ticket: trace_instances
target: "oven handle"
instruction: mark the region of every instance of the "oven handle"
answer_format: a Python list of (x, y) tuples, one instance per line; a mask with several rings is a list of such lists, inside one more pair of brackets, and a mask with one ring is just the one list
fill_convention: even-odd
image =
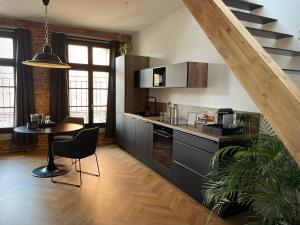
[(170, 135), (166, 135), (156, 131), (153, 131), (153, 133), (168, 139), (172, 138), (172, 136)]

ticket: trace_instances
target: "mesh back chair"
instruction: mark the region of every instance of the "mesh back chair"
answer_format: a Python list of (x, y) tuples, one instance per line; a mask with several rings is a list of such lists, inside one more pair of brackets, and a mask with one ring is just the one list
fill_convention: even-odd
[[(67, 117), (61, 122), (66, 123), (71, 123), (78, 124), (84, 126), (84, 119), (79, 117), (71, 117), (69, 116)], [(76, 133), (72, 132), (68, 133), (67, 133), (63, 135), (55, 135), (54, 137), (54, 141), (71, 140), (72, 140), (72, 139)]]
[[(50, 180), (54, 183), (57, 183), (81, 187), (82, 183), (82, 173), (83, 173), (99, 177), (100, 175), (99, 165), (97, 156), (96, 151), (97, 142), (99, 133), (99, 127), (88, 129), (84, 129), (78, 132), (72, 140), (69, 140), (53, 142), (52, 147), (52, 152), (53, 156), (58, 156), (73, 159), (75, 160), (75, 168), (78, 173), (79, 171), (80, 178), (80, 184), (75, 184), (55, 181), (53, 175)], [(81, 170), (81, 159), (85, 158), (94, 155), (96, 160), (98, 173), (96, 174), (85, 172)], [(79, 165), (79, 170), (77, 168), (77, 162)]]

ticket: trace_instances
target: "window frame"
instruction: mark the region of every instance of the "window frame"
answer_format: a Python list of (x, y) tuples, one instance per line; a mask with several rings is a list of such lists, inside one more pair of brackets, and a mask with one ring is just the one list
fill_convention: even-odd
[[(72, 68), (68, 70), (68, 77), (69, 77), (69, 70), (88, 71), (88, 116), (89, 120), (87, 124), (85, 124), (85, 127), (91, 127), (95, 126), (104, 127), (106, 126), (106, 122), (104, 123), (93, 123), (93, 106), (94, 108), (93, 99), (93, 72), (106, 72), (110, 75), (111, 67), (111, 63), (110, 61), (108, 66), (97, 65), (93, 65), (93, 50), (92, 52), (93, 47), (100, 48), (105, 48), (110, 50), (110, 55), (112, 49), (111, 44), (108, 42), (103, 41), (91, 40), (71, 38), (67, 38), (66, 43), (66, 56), (67, 62), (71, 67)], [(88, 64), (72, 63), (69, 62), (69, 57), (68, 46), (70, 45), (74, 45), (88, 47)], [(69, 82), (69, 78), (68, 78), (68, 82)]]
[[(0, 30), (0, 37), (3, 38), (12, 38), (13, 40), (13, 58), (11, 59), (0, 58), (0, 66), (8, 66), (13, 67), (14, 86), (14, 94), (15, 92), (14, 99), (14, 114), (15, 114), (15, 108), (16, 90), (16, 41), (15, 34), (14, 30)], [(0, 127), (0, 134), (11, 133), (13, 132), (13, 126), (11, 127)], [(15, 119), (15, 115), (12, 122), (14, 123)]]

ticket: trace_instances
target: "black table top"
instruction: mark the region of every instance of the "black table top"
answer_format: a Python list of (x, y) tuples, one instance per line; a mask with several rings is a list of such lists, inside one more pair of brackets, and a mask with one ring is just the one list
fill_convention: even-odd
[(76, 131), (82, 129), (83, 127), (82, 125), (70, 123), (59, 123), (55, 125), (55, 127), (44, 128), (28, 129), (26, 125), (25, 126), (21, 126), (14, 129), (15, 132), (29, 134), (54, 134), (70, 132)]

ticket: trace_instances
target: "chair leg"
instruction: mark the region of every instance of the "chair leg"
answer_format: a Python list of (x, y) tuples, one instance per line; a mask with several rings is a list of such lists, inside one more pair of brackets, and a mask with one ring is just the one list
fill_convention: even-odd
[[(77, 161), (79, 161), (79, 165), (80, 173), (79, 171), (80, 175), (80, 188), (82, 185), (82, 176), (81, 163), (80, 159)], [(76, 158), (75, 161), (76, 163)]]
[(75, 169), (78, 173), (77, 166), (77, 161), (76, 158), (74, 162), (75, 166)]
[(98, 159), (96, 153), (93, 155), (95, 155), (97, 167), (98, 174), (90, 173), (91, 172), (82, 171), (80, 167), (80, 170), (77, 169), (77, 165), (76, 162), (79, 161), (80, 163), (80, 160), (76, 160), (78, 161), (75, 160), (75, 167), (76, 171), (79, 172), (81, 171), (81, 173), (85, 174), (99, 177), (100, 176), (100, 172)]
[[(64, 185), (72, 186), (76, 187), (81, 188), (82, 184), (82, 179), (81, 172), (80, 173), (80, 182), (79, 186), (78, 184), (69, 183), (65, 182), (57, 181), (54, 180), (54, 175), (52, 170), (52, 175), (51, 179), (52, 183), (56, 183)], [(80, 160), (78, 160), (79, 162), (79, 167), (81, 171), (81, 165), (81, 164)], [(75, 164), (76, 166), (76, 162), (77, 162), (75, 158)], [(53, 165), (54, 167), (54, 163), (53, 161)], [(72, 163), (73, 165), (73, 162)]]
[[(52, 173), (51, 180), (52, 183), (55, 183), (54, 178), (54, 170), (52, 169)], [(54, 159), (52, 163), (52, 167), (53, 169), (54, 167)]]
[(95, 152), (95, 156), (97, 165), (98, 175), (97, 175), (99, 178), (100, 174), (99, 164), (98, 161), (97, 154)]

